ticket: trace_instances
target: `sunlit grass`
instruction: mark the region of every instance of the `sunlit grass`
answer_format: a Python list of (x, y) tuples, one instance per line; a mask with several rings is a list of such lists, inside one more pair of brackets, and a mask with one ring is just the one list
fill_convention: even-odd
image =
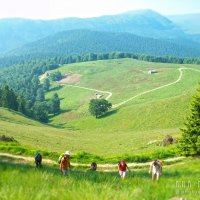
[(175, 197), (184, 197), (190, 199), (199, 199), (199, 186), (198, 188), (199, 178), (196, 174), (198, 173), (199, 159), (187, 159), (186, 161), (189, 165), (181, 163), (173, 166), (173, 167), (163, 167), (163, 174), (159, 182), (152, 183), (150, 174), (148, 174), (148, 169), (138, 170), (140, 171), (134, 170), (128, 174), (125, 180), (120, 180), (117, 170), (113, 172), (99, 172), (83, 171), (76, 168), (73, 169), (68, 177), (64, 177), (60, 175), (58, 167), (51, 167), (45, 166), (41, 169), (36, 169), (31, 165), (18, 164), (3, 162), (0, 166), (0, 195), (2, 199), (16, 199), (14, 200), (23, 199), (69, 199), (71, 200), (76, 199), (123, 199), (154, 200), (159, 199), (166, 200)]

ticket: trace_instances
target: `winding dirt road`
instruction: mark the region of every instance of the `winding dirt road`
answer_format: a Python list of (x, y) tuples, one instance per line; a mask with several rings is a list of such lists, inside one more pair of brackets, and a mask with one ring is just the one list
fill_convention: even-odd
[[(178, 69), (180, 73), (178, 79), (172, 82), (156, 88), (149, 90), (145, 91), (134, 96), (124, 101), (117, 104), (115, 104), (111, 107), (113, 108), (116, 108), (121, 106), (134, 99), (148, 93), (164, 88), (175, 84), (181, 81), (183, 74), (183, 70), (191, 70), (195, 71), (200, 72), (200, 70), (195, 69), (191, 68), (181, 67), (182, 68), (178, 68)], [(112, 95), (112, 92), (99, 90), (97, 89), (89, 88), (75, 85), (65, 84), (58, 84), (61, 85), (71, 87), (75, 87), (77, 88), (89, 90), (101, 93), (105, 93), (109, 95), (104, 99), (108, 100)]]

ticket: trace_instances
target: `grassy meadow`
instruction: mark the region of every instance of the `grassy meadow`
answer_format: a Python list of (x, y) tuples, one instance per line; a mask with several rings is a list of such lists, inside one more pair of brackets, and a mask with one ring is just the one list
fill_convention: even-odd
[[(117, 162), (124, 158), (128, 163), (135, 162), (147, 162), (153, 160), (179, 156), (176, 146), (162, 147), (162, 140), (167, 135), (171, 135), (176, 138), (180, 138), (180, 129), (184, 123), (184, 119), (189, 111), (189, 105), (200, 78), (200, 71), (182, 70), (182, 78), (175, 84), (149, 92), (148, 91), (177, 81), (180, 75), (179, 68), (184, 67), (198, 69), (197, 65), (185, 65), (154, 63), (138, 61), (131, 59), (120, 59), (70, 64), (62, 66), (58, 69), (63, 75), (69, 72), (80, 75), (80, 80), (73, 85), (104, 91), (112, 92), (109, 102), (115, 105), (127, 100), (139, 94), (139, 96), (118, 107), (113, 108), (101, 118), (96, 119), (89, 114), (88, 109), (90, 99), (95, 97), (95, 91), (52, 82), (50, 91), (45, 95), (48, 100), (56, 91), (61, 99), (61, 113), (56, 116), (50, 116), (49, 124), (43, 124), (28, 118), (19, 113), (0, 107), (0, 135), (5, 135), (13, 138), (18, 142), (10, 142), (0, 141), (0, 152), (28, 156), (34, 158), (35, 152), (40, 151), (45, 159), (57, 161), (59, 154), (67, 150), (72, 150), (71, 163), (84, 163), (88, 164), (95, 161), (99, 164), (116, 164), (112, 171), (106, 172), (101, 169), (96, 172), (89, 171), (87, 167), (73, 167), (69, 176), (65, 177), (59, 173), (58, 164), (44, 164), (41, 169), (36, 169), (33, 162), (15, 159), (0, 155), (0, 200), (50, 199), (95, 199), (105, 200), (110, 199), (162, 200), (167, 200), (176, 197), (182, 197), (192, 200), (200, 199), (199, 158), (186, 158), (180, 161), (172, 161), (164, 163), (163, 175), (159, 181), (152, 183), (147, 167), (132, 167), (125, 180), (120, 179), (117, 171)], [(151, 75), (147, 73), (149, 69), (156, 69), (158, 73)]]
[(111, 199), (121, 199), (126, 200), (130, 199), (147, 200), (167, 200), (176, 197), (183, 197), (192, 200), (200, 199), (200, 180), (197, 175), (199, 171), (199, 158), (187, 158), (182, 162), (175, 165), (163, 167), (163, 174), (158, 182), (152, 182), (147, 168), (136, 170), (132, 169), (130, 173), (128, 173), (125, 180), (121, 180), (118, 174), (117, 169), (112, 172), (103, 172), (99, 171), (95, 172), (89, 171), (88, 169), (72, 168), (69, 176), (62, 176), (59, 172), (58, 166), (53, 166), (45, 165), (40, 169), (35, 169), (34, 165), (30, 163), (29, 164), (1, 157), (0, 162), (0, 196), (2, 200), (7, 199), (21, 200), (30, 199), (63, 199), (67, 200), (80, 199), (100, 199), (104, 200)]
[[(48, 124), (43, 124), (27, 118), (15, 112), (0, 108), (0, 133), (8, 136), (13, 137), (21, 144), (33, 148), (56, 152), (62, 152), (69, 148), (75, 154), (83, 152), (104, 157), (123, 155), (138, 155), (156, 151), (165, 151), (161, 144), (163, 139), (166, 135), (171, 135), (176, 138), (180, 138), (180, 133), (179, 128), (183, 127), (184, 119), (189, 110), (189, 106), (192, 96), (195, 92), (200, 75), (199, 71), (183, 70), (183, 75), (180, 82), (142, 95), (118, 107), (113, 109), (104, 116), (98, 119), (96, 119), (89, 114), (88, 109), (89, 100), (95, 96), (95, 91), (64, 85), (60, 85), (55, 82), (51, 82), (51, 90), (46, 94), (46, 98), (50, 98), (56, 91), (61, 99), (61, 114), (51, 117)], [(69, 72), (80, 75), (80, 80), (74, 85), (84, 87), (105, 91), (109, 91), (113, 94), (109, 100), (113, 105), (124, 101), (141, 93), (173, 82), (177, 80), (180, 74), (177, 68), (184, 67), (198, 69), (198, 65), (187, 65), (156, 63), (147, 62), (130, 59), (117, 59), (115, 60), (95, 61), (71, 64), (62, 66), (58, 69), (63, 75)], [(147, 73), (149, 69), (156, 69), (158, 73), (151, 75)]]

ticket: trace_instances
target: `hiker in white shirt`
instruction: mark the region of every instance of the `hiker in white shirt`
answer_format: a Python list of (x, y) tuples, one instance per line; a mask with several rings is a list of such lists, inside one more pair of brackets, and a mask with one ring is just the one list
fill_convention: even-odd
[(150, 164), (150, 168), (149, 173), (152, 173), (152, 181), (159, 180), (159, 178), (162, 174), (162, 165), (161, 161), (157, 160), (155, 160)]

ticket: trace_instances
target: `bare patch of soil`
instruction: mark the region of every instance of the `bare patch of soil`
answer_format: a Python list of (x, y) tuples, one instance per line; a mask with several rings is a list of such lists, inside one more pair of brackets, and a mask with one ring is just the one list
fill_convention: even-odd
[(76, 84), (80, 82), (80, 79), (81, 75), (79, 74), (74, 74), (70, 72), (68, 73), (66, 73), (63, 79), (59, 81), (59, 83), (66, 84)]

